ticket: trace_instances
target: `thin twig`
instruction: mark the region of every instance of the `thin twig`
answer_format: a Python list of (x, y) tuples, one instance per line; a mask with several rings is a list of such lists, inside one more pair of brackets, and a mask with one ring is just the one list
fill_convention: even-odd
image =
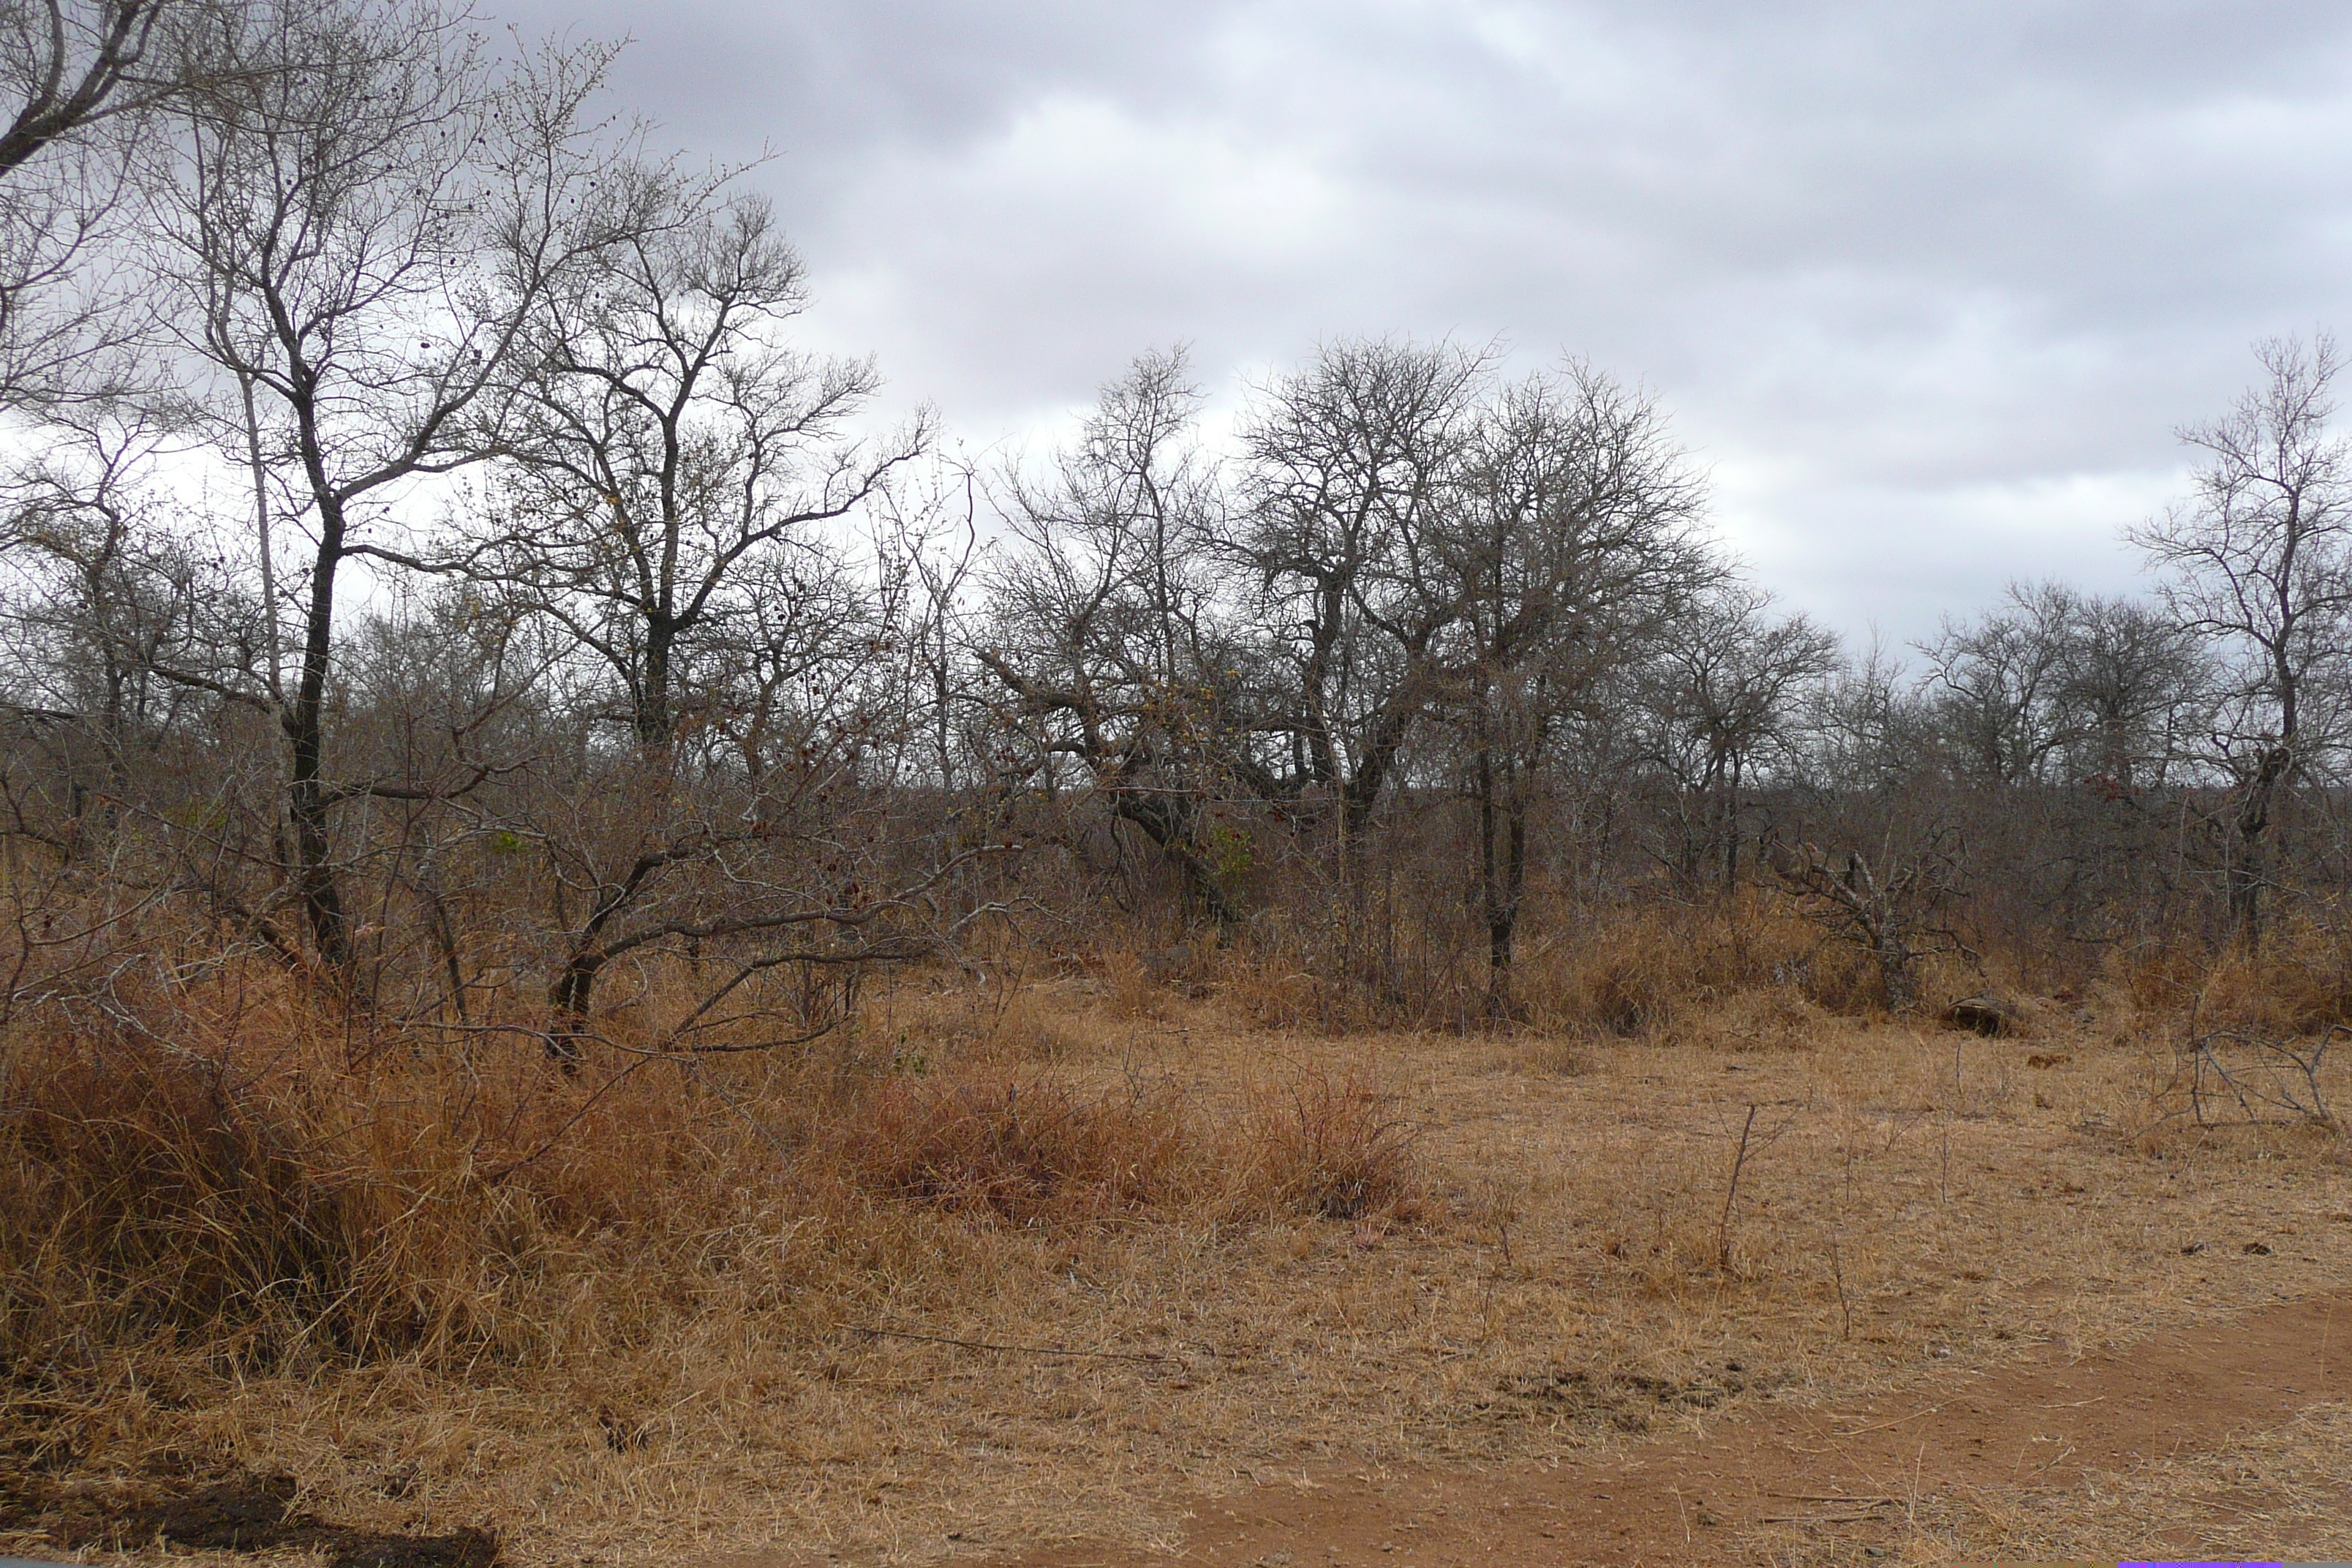
[(567, 1120), (533, 1150), (484, 1174), (481, 1180), (493, 1184), (501, 1182), (547, 1153), (589, 1114), (609, 1091), (656, 1058), (643, 1057), (624, 1068), (593, 1091)]
[(1018, 1345), (974, 1341), (864, 1325), (847, 1325), (854, 1331), (870, 1336), (940, 1344), (978, 1351), (1060, 1357), (1116, 1360), (1154, 1363), (1167, 1363), (1174, 1358), (1158, 1352), (1122, 1352)]
[(1939, 1412), (1942, 1406), (1932, 1406), (1906, 1416), (1878, 1423), (1872, 1426), (1848, 1430), (1832, 1429), (1830, 1435), (1838, 1437), (1853, 1437), (1902, 1425)]
[(1751, 1102), (1748, 1106), (1718, 1228), (1718, 1268), (1727, 1276), (1731, 1271), (1730, 1226), (1738, 1184), (1749, 1146), (1749, 1139), (1759, 1105)]

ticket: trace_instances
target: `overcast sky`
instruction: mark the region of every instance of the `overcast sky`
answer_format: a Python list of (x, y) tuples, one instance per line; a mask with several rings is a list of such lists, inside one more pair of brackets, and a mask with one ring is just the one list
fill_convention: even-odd
[(1982, 605), (2011, 578), (2056, 574), (2110, 590), (2139, 582), (2120, 529), (2160, 508), (2183, 472), (2174, 427), (2220, 412), (2251, 374), (2250, 342), (2352, 320), (2352, 5), (2316, 3), (1699, 0), (1487, 5), (1466, 0), (1104, 0), (488, 1), (525, 27), (634, 37), (616, 85), (677, 143), (725, 159), (776, 153), (757, 174), (811, 264), (819, 342), (877, 353), (898, 403), (930, 402), (975, 446), (1052, 432), (1142, 348), (1190, 342), (1199, 375), (1231, 405), (1249, 380), (1349, 332), (1503, 339), (1523, 364), (1573, 352), (1658, 391), (1714, 476), (1721, 529), (1769, 587), (1852, 635), (1927, 636), (1942, 611)]

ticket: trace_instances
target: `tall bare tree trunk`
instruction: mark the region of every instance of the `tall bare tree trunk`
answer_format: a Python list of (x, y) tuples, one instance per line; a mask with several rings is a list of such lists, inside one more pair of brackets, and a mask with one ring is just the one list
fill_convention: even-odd
[(2229, 897), (2233, 938), (2252, 952), (2260, 949), (2263, 933), (2262, 897), (2267, 879), (2264, 869), (2267, 834), (2275, 796), (2291, 758), (2290, 747), (2283, 745), (2266, 750), (2242, 796), (2236, 819), (2239, 845), (2229, 872)]
[(337, 570), (342, 556), (346, 525), (341, 507), (331, 500), (320, 508), (320, 541), (312, 569), (300, 671), (292, 700), (283, 707), (281, 721), (290, 751), (288, 805), (293, 833), (294, 879), (306, 921), (320, 960), (341, 979), (349, 979), (352, 961), (348, 923), (334, 868), (330, 819), (331, 808), (324, 780), (324, 706), (331, 663)]

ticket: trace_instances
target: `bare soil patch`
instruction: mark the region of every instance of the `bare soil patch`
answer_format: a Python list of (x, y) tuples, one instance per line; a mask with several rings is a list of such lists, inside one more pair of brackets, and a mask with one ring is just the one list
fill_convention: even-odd
[[(1549, 1464), (1469, 1473), (1413, 1468), (1304, 1479), (1202, 1504), (1181, 1550), (1186, 1563), (1250, 1564), (1299, 1561), (1608, 1564), (1935, 1560), (1948, 1546), (1933, 1524), (2029, 1505), (2053, 1516), (2068, 1510), (2069, 1493), (2151, 1463), (2207, 1455), (2352, 1393), (2352, 1296), (2332, 1295), (2265, 1308), (2078, 1358), (1952, 1373), (1834, 1409), (1765, 1403), (1705, 1436)], [(2207, 1543), (2209, 1523), (2175, 1503), (2172, 1518), (2145, 1519), (2105, 1555), (2145, 1548), (2191, 1552)], [(1083, 1543), (1021, 1559), (1025, 1568), (1097, 1568), (1165, 1561), (1165, 1555)], [(2347, 1533), (2340, 1519), (2273, 1541), (2271, 1550), (2336, 1548)], [(1685, 1390), (1635, 1388), (1666, 1405), (1685, 1400)], [(1579, 1379), (1568, 1397), (1583, 1404), (1591, 1391)]]

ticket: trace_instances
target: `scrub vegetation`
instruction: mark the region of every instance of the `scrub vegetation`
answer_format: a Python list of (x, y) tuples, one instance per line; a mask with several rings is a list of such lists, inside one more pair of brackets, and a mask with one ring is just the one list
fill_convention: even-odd
[[(212, 1552), (347, 1564), (629, 1562), (790, 1548), (902, 1561), (1078, 1539), (1166, 1546), (1203, 1489), (1390, 1466), (1496, 1467), (1671, 1438), (1776, 1400), (1833, 1402), (2333, 1288), (2352, 1247), (2341, 1142), (2351, 1009), (2352, 495), (2327, 338), (2258, 344), (2252, 389), (2187, 441), (2195, 483), (2135, 535), (2157, 587), (2137, 598), (2023, 582), (1914, 647), (1855, 649), (1758, 589), (1710, 531), (1706, 484), (1653, 391), (1581, 359), (1513, 371), (1498, 346), (1339, 337), (1246, 392), (1221, 441), (1181, 353), (1142, 352), (1056, 447), (973, 468), (927, 415), (889, 425), (877, 367), (794, 345), (812, 280), (749, 178), (663, 152), (604, 101), (604, 47), (498, 48), (432, 0), (87, 0), (0, 8), (12, 41), (0, 257), (0, 1548), (110, 1556)], [(2155, 1484), (2136, 1471), (2079, 1521), (1998, 1499), (1912, 1504), (1907, 1552), (2091, 1542)], [(2331, 1471), (2304, 1454), (2294, 1507), (2320, 1519)]]

